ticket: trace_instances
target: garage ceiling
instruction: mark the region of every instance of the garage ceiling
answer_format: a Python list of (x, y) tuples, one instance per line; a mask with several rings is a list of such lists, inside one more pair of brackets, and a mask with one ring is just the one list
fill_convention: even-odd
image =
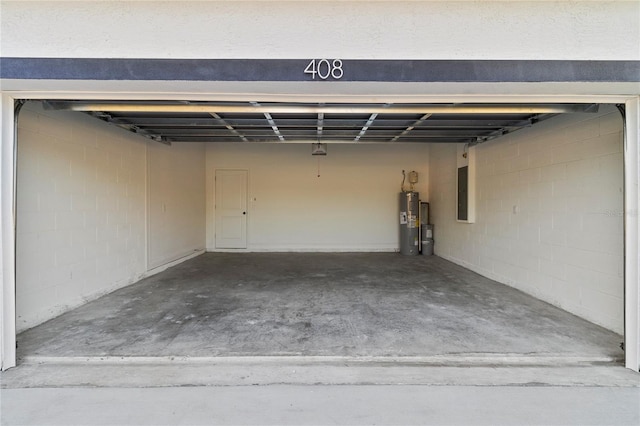
[(193, 142), (326, 142), (359, 143), (481, 143), (532, 125), (560, 113), (597, 112), (597, 104), (400, 104), (320, 103), (201, 102), (79, 101), (47, 101), (44, 106), (49, 109), (81, 111), (130, 131), (162, 143)]

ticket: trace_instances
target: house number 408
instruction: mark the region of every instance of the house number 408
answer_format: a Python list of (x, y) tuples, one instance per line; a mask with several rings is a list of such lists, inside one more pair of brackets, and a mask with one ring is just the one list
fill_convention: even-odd
[(326, 80), (330, 77), (337, 80), (343, 78), (343, 63), (341, 59), (335, 59), (331, 60), (325, 59), (312, 59), (304, 70), (304, 74), (311, 74), (313, 80), (317, 77), (322, 80)]

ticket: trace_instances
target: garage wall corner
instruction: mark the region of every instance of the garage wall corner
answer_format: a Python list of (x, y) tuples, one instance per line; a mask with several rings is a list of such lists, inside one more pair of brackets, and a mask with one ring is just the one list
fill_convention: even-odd
[(176, 143), (170, 146), (157, 143), (149, 143), (147, 152), (148, 200), (147, 210), (148, 222), (148, 269), (153, 269), (179, 259), (205, 250), (205, 143)]
[(101, 295), (133, 282), (145, 273), (145, 244), (146, 140), (82, 114), (66, 112), (46, 111), (37, 103), (28, 103), (22, 110), (18, 125), (17, 222), (17, 331), (27, 329)]
[(434, 230), (436, 254), (498, 281), (510, 285), (621, 334), (624, 326), (623, 179), (622, 120), (615, 107), (603, 105), (599, 114), (567, 114), (537, 124), (532, 127), (477, 146), (477, 219), (475, 224), (462, 224), (455, 221), (456, 147), (452, 145), (433, 145), (431, 153), (431, 208)]

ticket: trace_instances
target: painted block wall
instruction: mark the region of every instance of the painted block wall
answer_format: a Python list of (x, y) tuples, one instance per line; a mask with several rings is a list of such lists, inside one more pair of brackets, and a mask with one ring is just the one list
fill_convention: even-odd
[(169, 146), (156, 143), (148, 143), (148, 177), (149, 181), (148, 196), (148, 268), (153, 269), (198, 251), (205, 250), (205, 143), (180, 143)]
[(249, 171), (248, 198), (248, 250), (255, 251), (393, 251), (399, 248), (399, 233), (398, 200), (402, 178), (402, 169), (419, 171), (419, 183), (415, 186), (424, 200), (428, 199), (428, 145), (414, 144), (375, 145), (329, 144), (327, 156), (311, 156), (311, 144), (229, 144), (220, 143), (207, 145), (207, 250), (215, 250), (215, 169), (244, 169)]
[(30, 103), (21, 112), (18, 128), (17, 225), (17, 330), (22, 331), (113, 290), (135, 282), (147, 273), (147, 225), (160, 222), (177, 231), (184, 231), (184, 221), (193, 219), (200, 208), (201, 219), (192, 222), (192, 227), (199, 230), (199, 238), (193, 239), (194, 229), (187, 230), (190, 243), (175, 235), (159, 234), (149, 239), (149, 253), (154, 254), (153, 267), (165, 259), (172, 259), (182, 250), (186, 254), (204, 246), (204, 195), (198, 200), (190, 200), (191, 190), (180, 200), (186, 204), (178, 215), (165, 220), (156, 205), (147, 207), (147, 200), (159, 200), (174, 196), (178, 188), (165, 186), (163, 181), (178, 177), (175, 182), (185, 183), (185, 170), (194, 170), (194, 188), (204, 189), (204, 147), (197, 147), (202, 152), (197, 156), (195, 147), (183, 147), (184, 153), (176, 156), (176, 163), (166, 162), (167, 154), (143, 138), (80, 113), (45, 111), (38, 105)]
[(484, 1), (480, 2), (418, 1), (227, 1), (135, 2), (100, 1), (96, 2), (41, 2), (3, 1), (1, 21), (2, 37), (0, 48), (3, 56), (33, 57), (186, 58), (280, 58), (407, 59), (582, 59), (587, 60), (640, 59), (637, 41), (640, 35), (640, 3), (632, 1)]
[(17, 226), (17, 330), (23, 330), (55, 316), (96, 296), (130, 283), (145, 272), (145, 186), (146, 142), (116, 129), (93, 124), (94, 119), (75, 114), (45, 112), (32, 103), (22, 109), (18, 125)]
[(623, 333), (623, 186), (622, 119), (614, 107), (606, 106), (597, 114), (575, 114), (560, 116), (476, 147), (477, 181), (476, 224), (467, 224), (455, 222), (456, 158), (456, 145), (432, 145), (430, 160), (431, 213), (435, 228), (435, 253), (481, 274), (517, 288), (616, 332)]

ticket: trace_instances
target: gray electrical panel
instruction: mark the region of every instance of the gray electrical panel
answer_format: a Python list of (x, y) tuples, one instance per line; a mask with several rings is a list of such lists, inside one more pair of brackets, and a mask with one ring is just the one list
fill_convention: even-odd
[(419, 210), (420, 205), (419, 200), (419, 192), (408, 191), (400, 193), (400, 253), (404, 255), (417, 255), (419, 251)]
[(461, 221), (466, 221), (468, 218), (468, 196), (469, 198), (468, 189), (468, 166), (458, 168), (458, 176), (457, 183), (458, 187), (457, 208), (457, 219)]

